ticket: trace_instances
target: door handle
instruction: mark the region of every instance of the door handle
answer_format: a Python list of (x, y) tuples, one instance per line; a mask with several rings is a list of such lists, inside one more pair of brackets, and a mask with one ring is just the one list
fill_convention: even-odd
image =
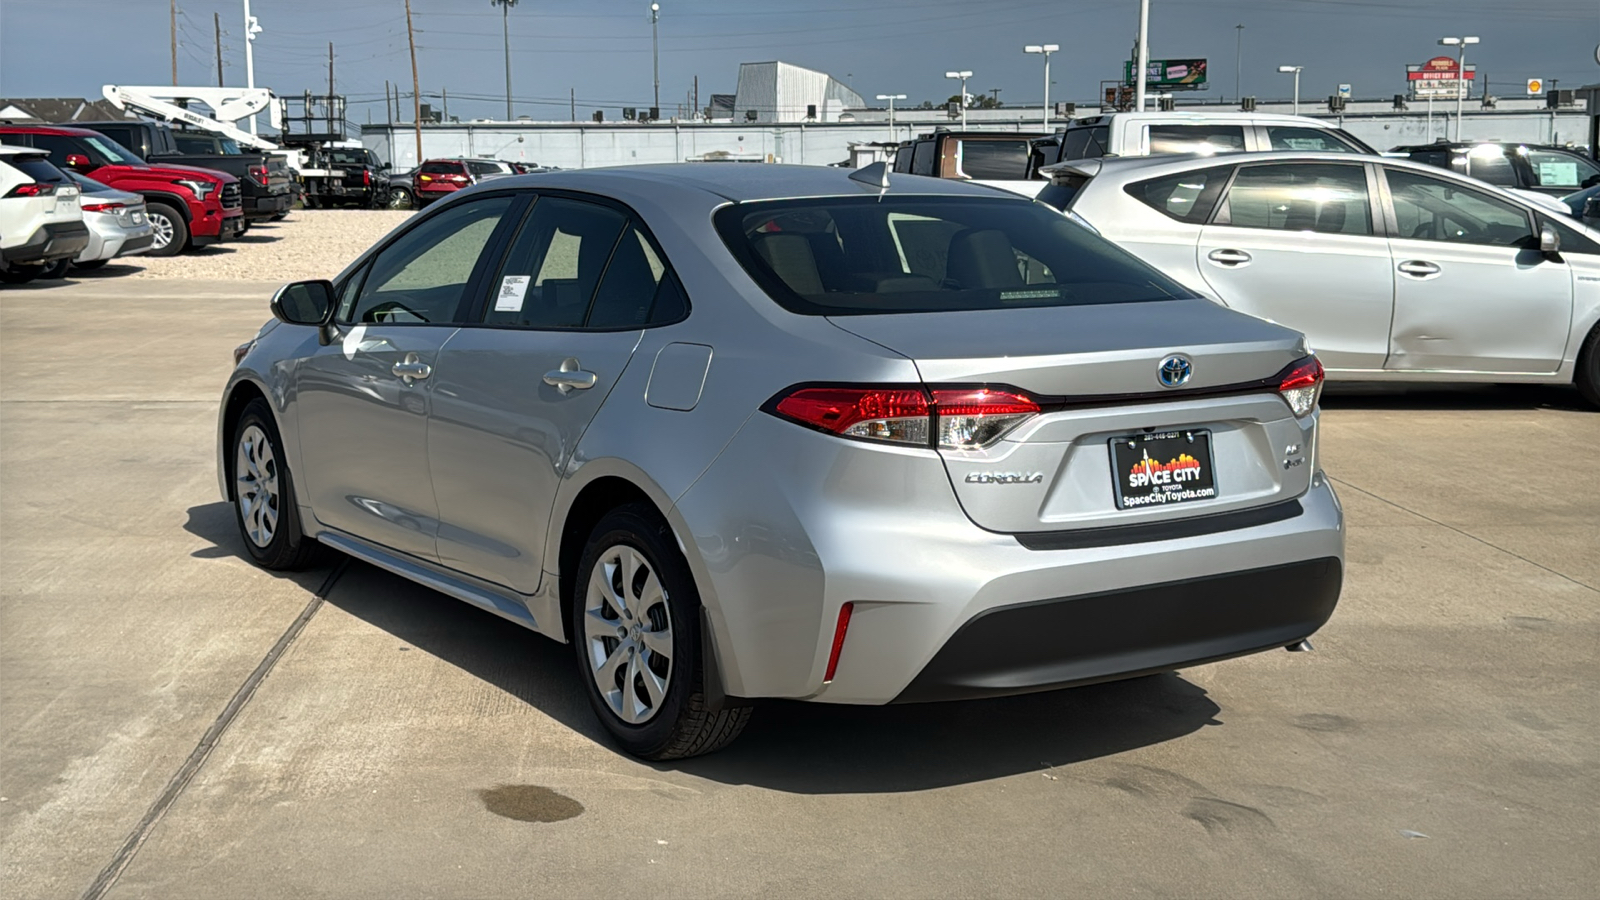
[(544, 373), (543, 382), (556, 388), (564, 395), (575, 389), (584, 390), (594, 387), (597, 382), (596, 373), (582, 370), (578, 359), (569, 357), (562, 362), (560, 368)]
[(1210, 252), (1207, 257), (1212, 261), (1227, 266), (1236, 266), (1249, 263), (1252, 259), (1251, 255), (1243, 251), (1231, 249), (1218, 249)]
[(1408, 260), (1399, 264), (1398, 270), (1405, 274), (1421, 278), (1439, 274), (1441, 270), (1439, 266), (1430, 262), (1415, 260)]
[(422, 362), (416, 353), (407, 353), (404, 361), (395, 363), (391, 368), (391, 373), (402, 379), (405, 384), (410, 385), (416, 380), (428, 378), (431, 374), (431, 366)]

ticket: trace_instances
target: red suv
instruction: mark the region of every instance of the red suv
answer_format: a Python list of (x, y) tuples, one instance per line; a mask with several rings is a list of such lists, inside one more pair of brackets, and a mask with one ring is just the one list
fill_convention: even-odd
[(413, 193), (416, 204), (419, 208), (459, 190), (478, 183), (484, 179), (514, 174), (511, 165), (502, 161), (478, 159), (436, 159), (424, 162), (416, 171), (413, 177)]
[(69, 126), (0, 126), (0, 142), (30, 146), (50, 152), (51, 162), (121, 190), (142, 194), (146, 199), (147, 215), (156, 236), (149, 256), (171, 256), (191, 247), (230, 240), (242, 231), (241, 189), (236, 178), (226, 173), (197, 167), (147, 164), (121, 145), (96, 131)]

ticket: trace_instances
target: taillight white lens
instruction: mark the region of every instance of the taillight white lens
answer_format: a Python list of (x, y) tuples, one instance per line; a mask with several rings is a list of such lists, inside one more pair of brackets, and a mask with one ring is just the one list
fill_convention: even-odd
[(934, 389), (933, 394), (937, 416), (938, 446), (945, 449), (976, 450), (990, 446), (1041, 410), (1032, 399), (1017, 393), (989, 390), (958, 390)]
[(1285, 372), (1279, 387), (1279, 392), (1297, 418), (1303, 417), (1309, 414), (1316, 408), (1325, 376), (1324, 370), (1319, 360), (1313, 356), (1296, 362)]
[(928, 447), (931, 409), (927, 396), (918, 389), (833, 388), (804, 388), (791, 393), (776, 404), (776, 412), (803, 424), (842, 436)]

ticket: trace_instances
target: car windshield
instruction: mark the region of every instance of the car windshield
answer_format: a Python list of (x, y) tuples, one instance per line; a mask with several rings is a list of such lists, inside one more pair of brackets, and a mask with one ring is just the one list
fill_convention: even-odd
[(1044, 307), (1151, 301), (1190, 297), (1194, 294), (1054, 210), (1033, 202), (971, 197), (884, 196), (754, 202), (726, 207), (716, 215), (716, 225), (731, 252), (772, 299), (791, 312), (809, 315), (851, 315)]
[(347, 149), (330, 151), (330, 158), (335, 165), (353, 165), (358, 166), (367, 164), (367, 159), (364, 151)]
[(147, 164), (124, 146), (111, 139), (99, 134), (83, 135), (82, 140), (115, 164), (143, 167)]

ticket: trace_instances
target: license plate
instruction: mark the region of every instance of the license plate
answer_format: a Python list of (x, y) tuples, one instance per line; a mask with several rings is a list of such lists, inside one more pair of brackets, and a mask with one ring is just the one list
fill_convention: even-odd
[(143, 212), (133, 212), (130, 217), (132, 224), (143, 224), (145, 217)]
[(1118, 509), (1140, 508), (1216, 498), (1218, 494), (1215, 483), (1210, 431), (1198, 429), (1185, 429), (1114, 437), (1110, 442), (1116, 500)]

